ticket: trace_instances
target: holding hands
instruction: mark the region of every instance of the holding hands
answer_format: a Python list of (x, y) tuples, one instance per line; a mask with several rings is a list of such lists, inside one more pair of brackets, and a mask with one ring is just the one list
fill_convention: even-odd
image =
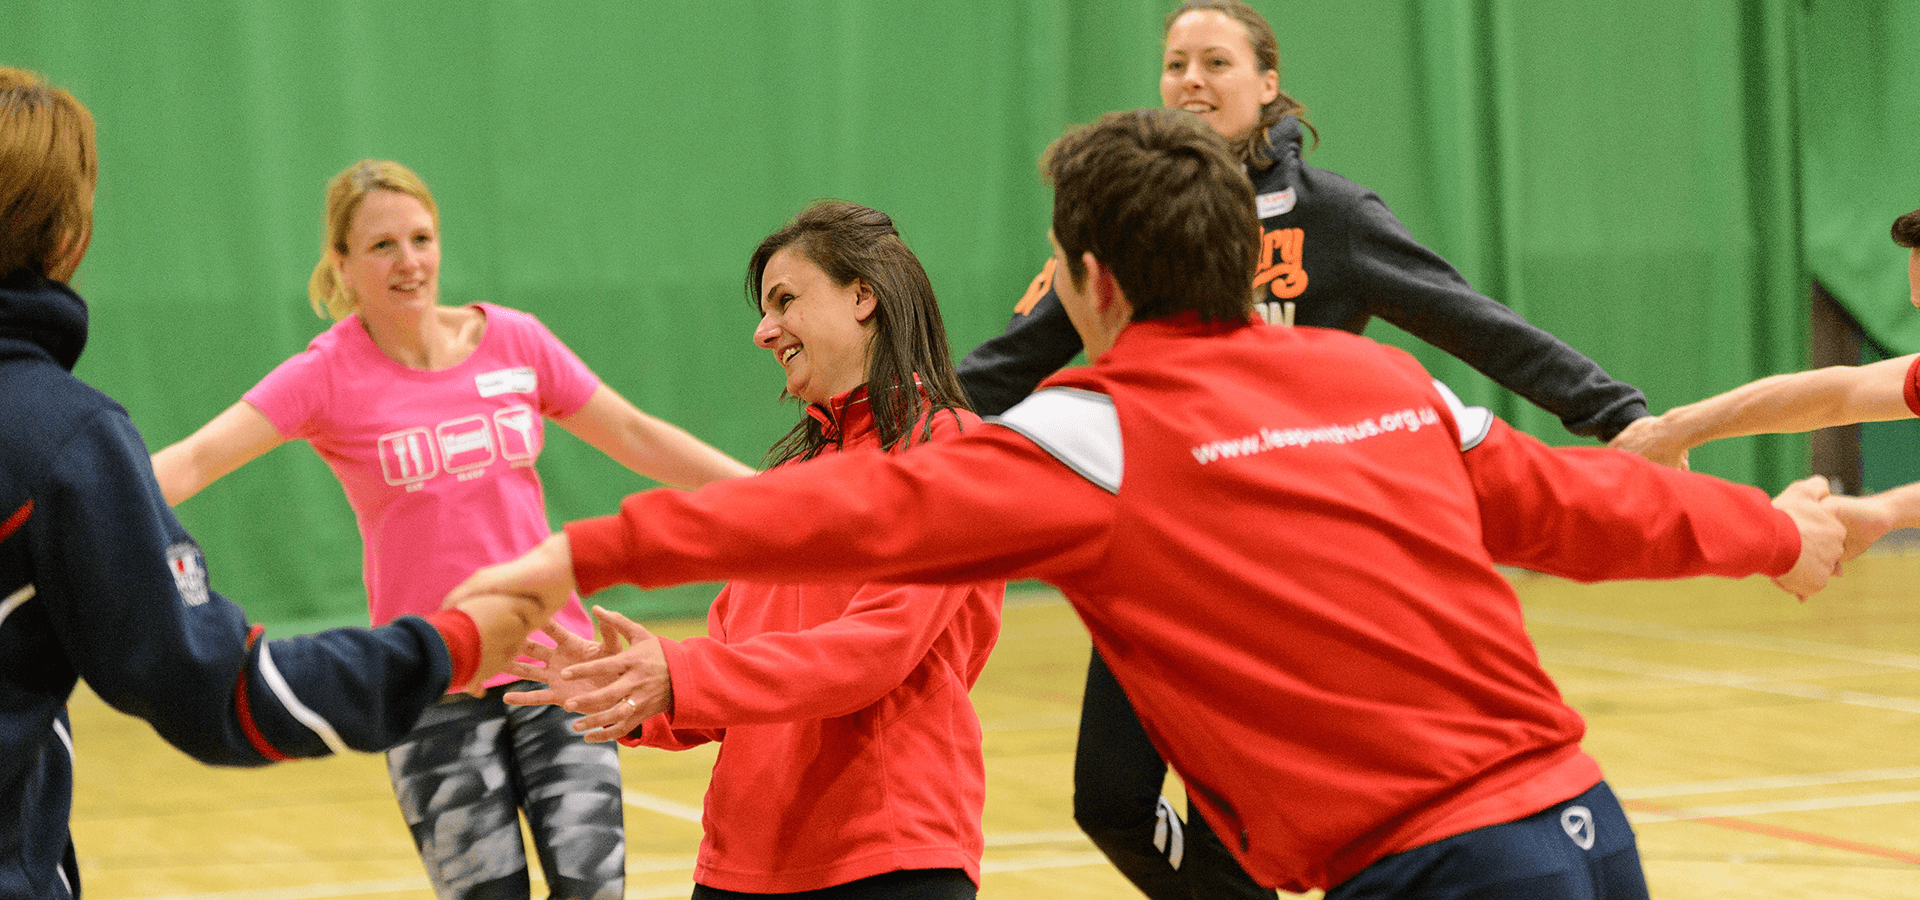
[(522, 678), (547, 684), (543, 690), (507, 693), (503, 699), (510, 705), (554, 704), (584, 716), (572, 726), (590, 742), (601, 742), (625, 737), (652, 716), (672, 710), (672, 685), (659, 639), (642, 626), (615, 612), (596, 606), (592, 609), (602, 638), (592, 642), (551, 623), (543, 629), (557, 644), (551, 648), (528, 640), (520, 649), (521, 654), (539, 661), (539, 666), (516, 660), (506, 670)]
[(1611, 448), (1636, 454), (1658, 464), (1685, 471), (1689, 469), (1688, 444), (1669, 427), (1670, 423), (1657, 416), (1647, 416), (1634, 420), (1623, 429), (1607, 444)]
[(1774, 506), (1788, 513), (1800, 528), (1802, 539), (1801, 557), (1792, 571), (1774, 580), (1783, 588), (1803, 599), (1823, 587), (1828, 577), (1839, 574), (1841, 564), (1858, 556), (1893, 529), (1920, 525), (1920, 484), (1909, 485), (1864, 497), (1829, 494), (1825, 478), (1815, 476), (1792, 484), (1773, 501)]
[(1793, 568), (1785, 574), (1774, 578), (1776, 584), (1802, 600), (1825, 587), (1829, 578), (1839, 572), (1844, 553), (1850, 544), (1850, 530), (1825, 503), (1831, 498), (1828, 482), (1823, 476), (1814, 476), (1792, 483), (1772, 501), (1772, 505), (1790, 516), (1799, 530), (1801, 538), (1800, 554)]
[(561, 606), (545, 602), (548, 598), (504, 592), (472, 593), (457, 601), (450, 599), (444, 607), (460, 609), (472, 619), (480, 639), (480, 658), (472, 680), (458, 688), (473, 696), (485, 696), (485, 682), (495, 674), (506, 671), (530, 633), (547, 625)]
[(574, 590), (570, 547), (563, 532), (552, 536), (519, 559), (481, 569), (451, 591), (443, 603), (443, 608), (458, 608), (472, 617), (481, 638), (481, 659), (474, 679), (463, 689), (472, 696), (484, 696), (484, 681), (506, 670), (532, 631), (542, 628), (567, 603)]
[(1849, 560), (1859, 555), (1879, 539), (1895, 528), (1912, 526), (1903, 520), (1902, 504), (1911, 502), (1915, 495), (1914, 484), (1864, 497), (1855, 497), (1836, 495), (1825, 498), (1822, 503), (1846, 528), (1845, 547), (1841, 556), (1842, 561)]

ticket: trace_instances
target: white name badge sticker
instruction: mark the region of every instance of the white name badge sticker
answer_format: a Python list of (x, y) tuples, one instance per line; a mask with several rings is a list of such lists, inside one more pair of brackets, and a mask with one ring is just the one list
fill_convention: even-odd
[(488, 397), (511, 393), (532, 393), (537, 387), (537, 377), (535, 371), (530, 367), (518, 367), (482, 373), (474, 377), (479, 396)]
[(1281, 191), (1256, 195), (1257, 214), (1259, 218), (1264, 219), (1290, 212), (1296, 204), (1296, 195), (1294, 189), (1290, 187)]

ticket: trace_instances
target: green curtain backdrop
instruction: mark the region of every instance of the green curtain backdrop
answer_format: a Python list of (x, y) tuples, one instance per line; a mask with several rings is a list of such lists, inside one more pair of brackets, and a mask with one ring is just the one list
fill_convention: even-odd
[[(535, 312), (617, 391), (750, 462), (794, 421), (775, 364), (749, 342), (755, 316), (740, 287), (752, 245), (812, 198), (845, 197), (889, 211), (932, 274), (957, 355), (997, 331), (1046, 254), (1047, 198), (1034, 159), (1063, 127), (1112, 109), (1157, 104), (1159, 25), (1170, 3), (1139, 0), (830, 0), (731, 4), (460, 2), (291, 4), (202, 0), (5, 1), (0, 62), (34, 68), (75, 91), (98, 117), (102, 162), (96, 241), (77, 281), (94, 308), (94, 334), (80, 374), (123, 401), (155, 449), (189, 434), (325, 326), (307, 310), (304, 283), (319, 253), (321, 192), (327, 177), (360, 157), (398, 158), (425, 176), (441, 203), (446, 300), (498, 302)], [(1900, 126), (1915, 121), (1911, 70), (1917, 15), (1899, 0), (1702, 0), (1698, 2), (1527, 0), (1255, 2), (1279, 29), (1286, 83), (1325, 137), (1311, 160), (1375, 188), (1411, 228), (1481, 287), (1647, 391), (1656, 411), (1803, 363), (1808, 276), (1815, 272), (1854, 309), (1886, 347), (1920, 349), (1920, 335), (1895, 306), (1905, 262), (1885, 241), (1885, 224), (1920, 197)], [(208, 552), (216, 584), (264, 621), (311, 623), (362, 619), (358, 538), (338, 485), (306, 446), (280, 448), (179, 507)], [(554, 521), (605, 512), (645, 482), (553, 428), (541, 468)], [(1770, 437), (1698, 450), (1695, 467), (1772, 489), (1805, 472), (1804, 441)], [(1552, 443), (1576, 443), (1553, 420), (1445, 357), (1379, 324), (1369, 333), (1411, 348), (1461, 392)], [(702, 610), (712, 587), (613, 596), (614, 604), (649, 615)]]

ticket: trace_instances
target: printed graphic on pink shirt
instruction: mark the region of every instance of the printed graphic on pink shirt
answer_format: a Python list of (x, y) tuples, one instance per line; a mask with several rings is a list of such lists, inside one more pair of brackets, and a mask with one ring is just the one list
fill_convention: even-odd
[(383, 473), (388, 484), (396, 486), (405, 485), (414, 490), (438, 472), (431, 433), (426, 428), (410, 428), (380, 436), (378, 443)]
[(489, 420), (484, 415), (475, 415), (441, 423), (436, 429), (446, 471), (464, 476), (469, 472), (477, 472), (493, 462), (496, 457)]
[(518, 405), (494, 411), (493, 418), (498, 437), (501, 456), (515, 465), (531, 465), (538, 456), (537, 418), (532, 408), (522, 405)]
[(423, 427), (408, 428), (381, 436), (378, 443), (381, 466), (387, 484), (413, 491), (422, 489), (427, 482), (443, 471), (464, 480), (476, 477), (500, 457), (515, 465), (532, 465), (539, 452), (536, 412), (528, 405), (518, 404), (493, 411), (491, 417), (478, 414), (445, 421), (430, 429)]

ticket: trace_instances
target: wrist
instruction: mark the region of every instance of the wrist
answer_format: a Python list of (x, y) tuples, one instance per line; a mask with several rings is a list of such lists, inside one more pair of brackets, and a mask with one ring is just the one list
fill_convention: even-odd
[(447, 648), (452, 668), (449, 690), (460, 690), (472, 681), (479, 666), (482, 644), (477, 624), (466, 611), (456, 608), (437, 610), (425, 618), (440, 634)]

